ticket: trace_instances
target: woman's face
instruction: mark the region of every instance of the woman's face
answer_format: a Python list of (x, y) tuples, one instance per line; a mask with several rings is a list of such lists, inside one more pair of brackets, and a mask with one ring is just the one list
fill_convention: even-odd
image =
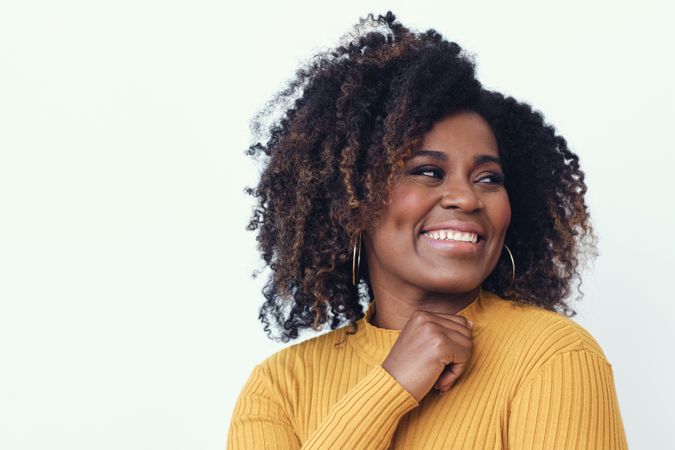
[(423, 138), (422, 144), (413, 157), (405, 163), (404, 175), (392, 190), (380, 220), (364, 233), (363, 238), (367, 253), (371, 283), (381, 283), (389, 289), (404, 289), (415, 288), (436, 293), (465, 293), (477, 288), (491, 273), (500, 257), (511, 216), (509, 199), (503, 183), (503, 176), (496, 139), (489, 125), (479, 114), (466, 111), (448, 116), (437, 122)]

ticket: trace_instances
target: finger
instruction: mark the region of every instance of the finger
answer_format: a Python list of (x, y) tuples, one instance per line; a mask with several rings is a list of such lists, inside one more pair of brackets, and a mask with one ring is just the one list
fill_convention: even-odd
[[(425, 316), (425, 320), (439, 326), (441, 329), (447, 336), (452, 338), (452, 333), (447, 333), (447, 331), (455, 331), (466, 337), (468, 339), (472, 339), (472, 333), (471, 328), (464, 324), (465, 318), (457, 320), (457, 316), (447, 315), (452, 317), (445, 317), (438, 315), (435, 313), (431, 313)], [(466, 342), (459, 341), (460, 344), (466, 344)]]
[(439, 387), (442, 390), (446, 390), (450, 388), (460, 377), (466, 369), (467, 363), (463, 362), (464, 363), (452, 363), (446, 367), (439, 377), (435, 385)]
[(446, 390), (450, 388), (462, 374), (466, 369), (473, 353), (471, 349), (472, 342), (464, 337), (457, 334), (453, 333), (457, 339), (456, 342), (461, 341), (465, 342), (459, 342), (459, 346), (453, 349), (453, 353), (449, 357), (451, 361), (448, 363), (439, 376), (435, 384), (436, 389)]
[(433, 311), (422, 309), (418, 309), (417, 311), (428, 313), (435, 316), (441, 317), (446, 319), (451, 320), (463, 326), (468, 328), (472, 328), (473, 324), (470, 320), (465, 317), (460, 315)]

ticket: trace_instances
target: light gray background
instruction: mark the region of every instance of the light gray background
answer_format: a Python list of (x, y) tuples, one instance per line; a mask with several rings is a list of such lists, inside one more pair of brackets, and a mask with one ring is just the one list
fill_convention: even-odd
[(260, 267), (253, 234), (244, 230), (253, 205), (242, 189), (256, 181), (257, 168), (243, 153), (249, 143), (248, 120), (293, 73), (300, 62), (316, 51), (331, 46), (362, 16), (391, 9), (404, 24), (422, 30), (432, 27), (476, 55), (482, 83), (532, 103), (567, 138), (587, 175), (591, 212), (600, 240), (600, 256), (585, 276), (585, 300), (577, 305), (579, 322), (598, 340), (613, 366), (620, 405), (631, 449), (673, 449), (673, 308), (672, 279), (675, 220), (672, 207), (675, 162), (672, 9), (660, 2), (571, 1), (559, 2), (374, 2), (370, 1), (241, 3), (233, 7), (222, 1), (134, 1), (98, 2), (1, 1), (0, 19), (0, 449), (222, 449), (235, 399), (254, 365), (285, 345), (268, 341), (257, 319), (263, 279), (253, 280), (249, 273)]

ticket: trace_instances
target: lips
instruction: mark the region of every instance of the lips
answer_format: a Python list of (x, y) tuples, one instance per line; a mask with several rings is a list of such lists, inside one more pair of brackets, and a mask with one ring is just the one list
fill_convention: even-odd
[(439, 232), (443, 230), (447, 232), (448, 230), (471, 233), (476, 233), (478, 236), (478, 241), (485, 240), (485, 231), (478, 223), (454, 220), (426, 226), (419, 232), (422, 234), (430, 232)]
[(430, 237), (428, 232), (421, 234), (420, 235), (420, 239), (424, 246), (434, 249), (434, 251), (439, 251), (442, 255), (455, 257), (474, 257), (480, 254), (484, 251), (486, 240), (484, 239), (478, 239), (476, 243), (456, 240), (443, 240)]

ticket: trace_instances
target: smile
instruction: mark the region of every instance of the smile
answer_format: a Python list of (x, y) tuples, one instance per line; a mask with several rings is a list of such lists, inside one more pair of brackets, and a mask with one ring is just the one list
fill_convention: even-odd
[(486, 240), (476, 233), (459, 231), (450, 229), (444, 229), (425, 232), (420, 234), (421, 241), (436, 251), (439, 251), (448, 256), (476, 256), (482, 252), (485, 248)]
[(455, 241), (475, 243), (478, 241), (478, 234), (470, 232), (464, 232), (457, 230), (447, 229), (442, 230), (438, 230), (430, 232), (423, 233), (423, 235), (436, 240), (447, 241)]

